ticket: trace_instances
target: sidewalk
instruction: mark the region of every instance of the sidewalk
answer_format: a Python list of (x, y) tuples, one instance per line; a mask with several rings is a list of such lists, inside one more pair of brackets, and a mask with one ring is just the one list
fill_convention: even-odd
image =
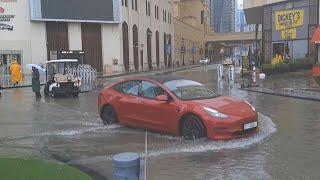
[[(194, 65), (180, 66), (178, 67), (162, 69), (150, 71), (139, 71), (126, 73), (124, 72), (115, 72), (111, 74), (110, 73), (106, 74), (102, 74), (98, 75), (98, 79), (112, 78), (117, 77), (135, 75), (142, 74), (146, 74), (155, 73), (155, 75), (162, 74), (170, 73), (198, 67), (203, 66), (199, 64), (196, 64)], [(7, 75), (1, 75), (0, 78), (0, 84), (3, 89), (19, 88), (30, 87), (31, 87), (31, 75), (25, 75), (25, 77), (24, 81), (16, 86), (13, 86), (11, 80), (11, 76)], [(45, 74), (41, 74), (40, 77), (40, 81), (41, 85), (45, 85)]]
[(320, 101), (320, 88), (318, 84), (313, 80), (312, 76), (311, 71), (299, 71), (295, 72), (270, 76), (265, 80), (259, 80), (258, 87), (249, 87), (241, 88), (244, 90), (261, 93), (281, 96), (288, 97), (298, 98), (302, 99)]

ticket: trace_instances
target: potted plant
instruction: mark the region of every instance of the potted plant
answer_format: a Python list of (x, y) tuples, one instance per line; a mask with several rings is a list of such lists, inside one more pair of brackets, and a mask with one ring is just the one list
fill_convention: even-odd
[(320, 62), (317, 62), (313, 67), (312, 72), (313, 76), (316, 76), (320, 75)]

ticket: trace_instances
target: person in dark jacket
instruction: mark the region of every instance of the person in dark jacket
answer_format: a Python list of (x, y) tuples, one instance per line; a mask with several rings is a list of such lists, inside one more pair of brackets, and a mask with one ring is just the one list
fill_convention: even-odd
[(36, 97), (41, 97), (40, 90), (40, 75), (38, 69), (34, 67), (32, 67), (32, 89), (33, 91), (36, 95)]

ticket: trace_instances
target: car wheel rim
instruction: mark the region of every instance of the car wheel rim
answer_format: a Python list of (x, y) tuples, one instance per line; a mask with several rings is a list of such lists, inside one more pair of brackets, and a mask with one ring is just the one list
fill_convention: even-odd
[(192, 119), (193, 120), (187, 120), (183, 125), (183, 135), (185, 139), (192, 139), (194, 140), (199, 138), (201, 133), (200, 134), (201, 129), (198, 124), (197, 121), (196, 121)]
[(112, 124), (116, 122), (116, 120), (115, 113), (113, 109), (109, 107), (108, 107), (104, 109), (103, 118), (104, 125), (105, 124)]

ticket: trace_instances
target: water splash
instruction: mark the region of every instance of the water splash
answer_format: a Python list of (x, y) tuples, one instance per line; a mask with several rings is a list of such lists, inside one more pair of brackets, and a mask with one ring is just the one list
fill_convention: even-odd
[[(156, 157), (162, 155), (172, 154), (179, 153), (194, 153), (212, 151), (220, 151), (228, 149), (239, 149), (248, 147), (255, 144), (260, 143), (272, 134), (276, 132), (277, 128), (275, 123), (268, 117), (260, 113), (259, 116), (259, 126), (260, 128), (257, 134), (247, 138), (238, 139), (226, 141), (211, 141), (204, 139), (193, 141), (188, 141), (178, 137), (174, 137), (166, 135), (162, 135), (154, 133), (149, 133), (149, 136), (167, 140), (169, 141), (167, 146), (162, 148), (154, 148), (158, 150), (149, 150), (148, 157)], [(89, 164), (104, 161), (109, 161), (113, 159), (113, 155), (99, 155), (101, 156), (88, 157), (70, 161), (70, 163), (75, 164)], [(141, 157), (145, 156), (143, 152), (141, 152)], [(152, 145), (150, 143), (151, 149), (152, 149)]]

